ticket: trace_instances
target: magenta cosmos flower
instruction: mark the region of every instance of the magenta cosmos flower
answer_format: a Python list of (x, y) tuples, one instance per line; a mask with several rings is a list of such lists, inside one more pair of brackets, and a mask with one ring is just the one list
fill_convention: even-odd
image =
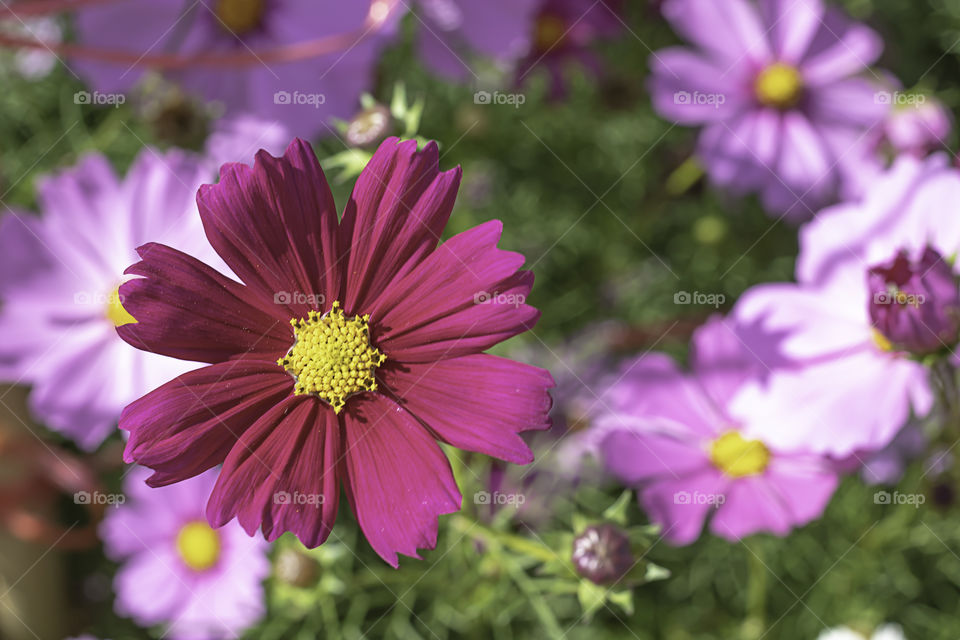
[(640, 503), (652, 520), (662, 526), (664, 538), (675, 544), (687, 544), (697, 539), (707, 518), (714, 534), (733, 541), (760, 531), (782, 535), (820, 516), (837, 486), (837, 474), (830, 461), (800, 447), (782, 448), (768, 443), (765, 436), (765, 424), (746, 408), (737, 411), (733, 404), (744, 383), (755, 378), (765, 368), (728, 323), (714, 318), (698, 330), (692, 341), (692, 373), (682, 373), (670, 357), (660, 354), (646, 354), (635, 361), (615, 387), (634, 399), (601, 419), (599, 426), (607, 432), (601, 447), (606, 466), (625, 483), (638, 489)]
[(545, 0), (536, 17), (532, 46), (526, 57), (520, 62), (517, 74), (518, 83), (526, 79), (530, 72), (542, 65), (550, 75), (550, 98), (559, 99), (566, 95), (567, 83), (564, 76), (566, 68), (570, 63), (578, 63), (594, 76), (599, 77), (604, 72), (601, 60), (590, 49), (597, 40), (612, 37), (624, 31), (624, 24), (620, 16), (623, 4), (618, 0)]
[(743, 396), (744, 403), (762, 403), (753, 410), (767, 411), (771, 418), (771, 437), (781, 444), (805, 442), (814, 449), (839, 456), (884, 448), (912, 415), (923, 416), (930, 410), (932, 398), (927, 369), (912, 356), (955, 347), (957, 340), (957, 284), (949, 257), (960, 253), (960, 221), (950, 204), (960, 199), (960, 172), (946, 165), (945, 158), (935, 156), (923, 162), (904, 156), (876, 184), (863, 202), (830, 207), (802, 230), (796, 284), (763, 285), (748, 292), (734, 311), (740, 318), (751, 319), (785, 336), (782, 347), (786, 355), (803, 366), (796, 372), (777, 374), (767, 389)]
[(489, 58), (502, 65), (512, 64), (527, 52), (530, 42), (530, 36), (539, 0), (488, 0), (484, 2), (469, 0), (417, 0), (410, 9), (418, 31), (417, 42), (420, 56), (426, 66), (434, 72), (455, 80), (477, 79), (479, 72), (478, 55)]
[[(285, 124), (294, 134), (308, 137), (332, 133), (327, 126), (331, 117), (348, 118), (356, 108), (360, 94), (371, 87), (374, 66), (386, 36), (377, 29), (365, 29), (364, 24), (371, 11), (385, 9), (382, 0), (347, 2), (332, 0), (218, 0), (214, 2), (185, 3), (181, 0), (129, 0), (96, 4), (76, 11), (77, 40), (88, 46), (146, 56), (158, 54), (237, 54), (249, 57), (250, 64), (228, 66), (199, 63), (167, 73), (167, 77), (200, 96), (223, 103), (229, 114), (249, 113)], [(127, 91), (141, 76), (148, 59), (135, 64), (117, 64), (79, 59), (69, 62), (95, 88), (103, 92)], [(267, 61), (267, 52), (282, 47), (358, 32), (340, 51), (284, 63)]]
[(5, 337), (0, 347), (0, 379), (32, 385), (30, 408), (36, 417), (53, 429), (75, 440), (84, 449), (95, 449), (115, 427), (121, 411), (132, 400), (197, 365), (135, 351), (116, 336), (115, 326), (135, 321), (122, 307), (117, 291), (125, 269), (136, 257), (135, 247), (154, 237), (222, 265), (203, 237), (194, 199), (195, 190), (212, 175), (199, 160), (178, 151), (163, 154), (148, 148), (138, 156), (122, 183), (102, 155), (87, 155), (75, 167), (39, 182), (40, 217), (10, 213), (0, 224), (0, 333)]
[(131, 617), (141, 626), (168, 625), (164, 636), (177, 640), (214, 640), (237, 637), (241, 631), (258, 620), (264, 612), (262, 581), (269, 575), (268, 544), (261, 536), (250, 537), (236, 524), (217, 529), (211, 528), (204, 517), (205, 503), (216, 481), (216, 472), (211, 470), (186, 482), (170, 487), (150, 488), (144, 482), (150, 471), (138, 468), (131, 471), (124, 481), (126, 502), (108, 510), (100, 530), (106, 554), (121, 565), (115, 577), (115, 609), (121, 615)]
[(201, 187), (197, 201), (209, 241), (244, 284), (225, 278), (194, 258), (159, 244), (140, 248), (144, 260), (127, 270), (138, 278), (122, 286), (126, 307), (140, 322), (118, 329), (128, 343), (156, 353), (206, 362), (210, 365), (172, 381), (126, 408), (120, 426), (131, 433), (124, 458), (157, 470), (148, 482), (156, 487), (179, 481), (224, 463), (206, 511), (211, 524), (218, 527), (236, 517), (250, 534), (260, 527), (269, 541), (290, 529), (310, 548), (324, 542), (334, 522), (341, 485), (372, 548), (395, 567), (398, 553), (416, 557), (417, 549), (436, 545), (437, 515), (458, 510), (462, 501), (447, 461), (436, 440), (517, 463), (529, 463), (533, 456), (518, 432), (548, 427), (550, 374), (543, 370), (480, 352), (532, 327), (540, 314), (523, 302), (534, 280), (521, 255), (497, 249), (502, 224), (493, 220), (436, 245), (453, 207), (461, 169), (439, 172), (436, 143), (418, 152), (416, 142), (390, 138), (381, 145), (359, 178), (339, 223), (332, 195), (310, 145), (296, 139), (281, 159), (259, 152), (254, 165), (225, 164), (219, 184)]
[(654, 107), (665, 117), (680, 124), (703, 126), (697, 151), (713, 182), (738, 194), (757, 192), (768, 210), (794, 220), (807, 218), (835, 195), (847, 170), (855, 171), (853, 147), (871, 128), (880, 126), (888, 107), (877, 99), (877, 87), (860, 76), (879, 56), (883, 43), (873, 31), (824, 6), (819, 0), (666, 0), (662, 12), (678, 33), (693, 43), (697, 49), (671, 48), (653, 54), (651, 90)]

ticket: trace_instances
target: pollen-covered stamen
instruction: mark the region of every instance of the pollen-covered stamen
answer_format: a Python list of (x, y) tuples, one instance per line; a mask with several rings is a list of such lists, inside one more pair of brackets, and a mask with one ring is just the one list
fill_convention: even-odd
[(242, 34), (252, 30), (260, 25), (264, 12), (264, 0), (217, 0), (215, 7), (216, 15), (226, 29), (237, 34)]
[(277, 362), (296, 379), (294, 391), (298, 395), (315, 395), (330, 404), (337, 413), (342, 409), (348, 397), (356, 393), (376, 390), (375, 370), (385, 361), (386, 356), (370, 344), (368, 323), (370, 315), (346, 317), (339, 303), (335, 301), (330, 311), (324, 315), (312, 310), (305, 319), (292, 319), (290, 324), (294, 327), (295, 341), (288, 353)]
[(176, 541), (177, 551), (182, 561), (191, 569), (195, 571), (204, 571), (213, 567), (219, 560), (221, 551), (220, 534), (209, 526), (205, 521), (197, 521), (188, 522), (180, 529)]
[(803, 93), (803, 79), (798, 70), (793, 66), (778, 62), (770, 65), (760, 72), (755, 81), (755, 94), (761, 104), (779, 109), (788, 109), (796, 105)]
[(714, 466), (730, 476), (735, 478), (759, 474), (765, 471), (770, 462), (771, 454), (767, 447), (759, 440), (746, 440), (738, 431), (727, 431), (711, 443), (709, 453), (710, 459)]
[(137, 323), (137, 320), (123, 307), (118, 285), (117, 289), (112, 292), (107, 301), (105, 312), (106, 317), (117, 327), (129, 324)]

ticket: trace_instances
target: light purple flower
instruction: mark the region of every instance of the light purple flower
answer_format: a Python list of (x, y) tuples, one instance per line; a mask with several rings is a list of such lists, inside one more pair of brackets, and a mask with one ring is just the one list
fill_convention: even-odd
[[(165, 74), (189, 91), (224, 104), (229, 114), (254, 113), (266, 119), (282, 121), (293, 133), (307, 137), (332, 133), (328, 126), (330, 117), (349, 118), (362, 92), (370, 88), (374, 65), (388, 33), (374, 29), (364, 30), (364, 24), (373, 3), (326, 0), (224, 0), (214, 3), (186, 3), (181, 0), (129, 0), (95, 5), (78, 10), (75, 21), (78, 41), (88, 46), (146, 55), (160, 53), (190, 55), (201, 53), (238, 54), (248, 57), (250, 63), (228, 67), (199, 63)], [(143, 73), (143, 65), (116, 64), (77, 59), (69, 63), (100, 92), (123, 92), (133, 86)], [(355, 37), (343, 50), (291, 62), (264, 61), (265, 52), (286, 46), (354, 32), (367, 33), (363, 38)]]
[(100, 530), (107, 556), (121, 564), (115, 578), (115, 609), (121, 615), (131, 617), (141, 626), (168, 625), (167, 636), (175, 640), (212, 640), (236, 636), (260, 618), (264, 611), (262, 581), (269, 574), (270, 564), (266, 554), (269, 544), (259, 535), (250, 538), (235, 522), (215, 530), (209, 526), (204, 515), (206, 501), (215, 484), (217, 472), (213, 470), (174, 486), (151, 488), (144, 483), (150, 471), (138, 467), (129, 473), (124, 483), (126, 502), (108, 510)]
[(487, 0), (480, 2), (473, 0), (418, 0), (411, 8), (418, 31), (418, 48), (422, 60), (434, 72), (455, 80), (477, 79), (479, 73), (476, 55), (485, 56), (504, 66), (513, 64), (528, 51), (536, 12), (541, 0)]
[[(75, 167), (41, 180), (38, 193), (42, 217), (11, 212), (0, 223), (0, 332), (5, 337), (0, 347), (0, 379), (32, 385), (30, 408), (37, 418), (89, 450), (97, 447), (115, 427), (121, 410), (135, 398), (197, 365), (145, 353), (130, 347), (117, 336), (115, 325), (132, 320), (122, 307), (117, 292), (127, 266), (137, 255), (135, 249), (149, 238), (162, 237), (174, 245), (216, 260), (216, 255), (204, 238), (195, 203), (196, 190), (210, 175), (198, 159), (178, 151), (161, 154), (153, 149), (143, 150), (121, 183), (103, 155), (85, 156)], [(220, 260), (217, 268), (227, 269)]]
[(906, 104), (898, 104), (891, 111), (884, 125), (885, 137), (894, 153), (910, 154), (922, 157), (931, 151), (938, 150), (943, 146), (952, 129), (952, 119), (944, 104), (934, 97), (920, 94), (906, 96), (911, 100)]
[(751, 414), (749, 406), (734, 408), (734, 401), (743, 384), (759, 375), (764, 366), (731, 329), (730, 322), (715, 318), (699, 329), (693, 340), (692, 373), (682, 373), (669, 357), (659, 354), (644, 355), (635, 362), (630, 374), (616, 384), (633, 402), (599, 420), (608, 431), (602, 447), (606, 464), (624, 483), (638, 488), (640, 503), (654, 522), (662, 525), (664, 538), (675, 544), (689, 544), (699, 536), (705, 520), (709, 519), (712, 533), (732, 541), (763, 530), (780, 536), (820, 516), (837, 484), (837, 473), (828, 459), (807, 452), (804, 447), (782, 448), (766, 442), (764, 425)]
[(889, 106), (877, 99), (877, 86), (861, 76), (878, 57), (883, 44), (875, 32), (814, 0), (667, 0), (661, 9), (676, 31), (697, 48), (670, 48), (653, 54), (651, 90), (655, 108), (665, 117), (678, 123), (703, 127), (697, 151), (713, 182), (738, 194), (759, 193), (766, 208), (793, 220), (808, 218), (840, 190), (844, 174), (855, 169), (852, 149), (872, 128), (880, 126)]
[(244, 161), (262, 149), (274, 155), (282, 154), (291, 138), (289, 130), (282, 122), (269, 120), (253, 115), (244, 114), (237, 116), (230, 116), (218, 119), (205, 143), (204, 152), (212, 169), (211, 173), (215, 174), (223, 164)]
[[(768, 330), (786, 334), (781, 346), (786, 356), (805, 366), (796, 371), (778, 372), (767, 386), (743, 393), (738, 400), (769, 417), (768, 439), (784, 446), (805, 442), (815, 450), (843, 457), (860, 450), (877, 450), (887, 445), (911, 415), (926, 416), (933, 402), (926, 368), (895, 347), (896, 336), (885, 335), (869, 316), (872, 302), (890, 291), (871, 289), (870, 269), (887, 264), (902, 251), (918, 257), (929, 245), (941, 256), (954, 256), (960, 249), (960, 216), (955, 215), (952, 204), (960, 200), (960, 171), (947, 167), (942, 156), (924, 161), (904, 157), (890, 170), (863, 202), (839, 205), (823, 212), (801, 232), (801, 252), (797, 269), (798, 284), (763, 285), (748, 292), (734, 310), (739, 319), (758, 322)], [(953, 348), (952, 342), (942, 342), (943, 348)]]

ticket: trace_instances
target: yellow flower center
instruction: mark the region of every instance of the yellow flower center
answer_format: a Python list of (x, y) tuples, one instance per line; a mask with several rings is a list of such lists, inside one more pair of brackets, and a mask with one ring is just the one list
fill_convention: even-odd
[(892, 343), (883, 333), (876, 329), (872, 329), (872, 336), (874, 344), (883, 352), (894, 352), (894, 347)]
[(196, 571), (204, 571), (214, 566), (218, 561), (221, 550), (220, 535), (204, 521), (192, 521), (181, 528), (178, 534), (176, 542), (177, 551), (185, 564), (190, 568)]
[(755, 82), (755, 93), (759, 101), (764, 105), (781, 109), (787, 109), (794, 106), (800, 98), (803, 88), (803, 81), (799, 72), (795, 67), (781, 63), (774, 63), (761, 71)]
[(288, 353), (277, 362), (296, 379), (295, 395), (310, 394), (315, 395), (329, 403), (336, 413), (340, 412), (349, 396), (359, 392), (376, 390), (375, 370), (387, 357), (370, 344), (368, 323), (369, 315), (346, 318), (339, 302), (335, 301), (327, 314), (310, 311), (307, 319), (292, 319), (290, 324), (294, 327), (295, 341)]
[(215, 13), (226, 29), (237, 34), (243, 34), (255, 28), (260, 24), (264, 11), (264, 0), (217, 0), (215, 7)]
[(543, 14), (537, 20), (535, 28), (535, 45), (538, 51), (544, 52), (553, 49), (561, 43), (565, 36), (567, 27), (563, 19), (555, 15), (549, 14)]
[(709, 453), (711, 461), (715, 466), (726, 474), (735, 478), (762, 473), (768, 466), (771, 455), (766, 446), (758, 440), (746, 440), (736, 431), (728, 431), (712, 442)]
[(137, 322), (137, 320), (124, 308), (122, 304), (118, 286), (108, 298), (105, 313), (106, 317), (117, 327)]

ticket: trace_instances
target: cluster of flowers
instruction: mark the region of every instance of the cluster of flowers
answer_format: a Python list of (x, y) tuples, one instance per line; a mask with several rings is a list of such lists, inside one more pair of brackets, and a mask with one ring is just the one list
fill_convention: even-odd
[[(906, 426), (930, 414), (935, 398), (934, 369), (946, 368), (945, 393), (955, 394), (954, 350), (960, 338), (960, 287), (953, 260), (960, 250), (960, 229), (952, 206), (960, 196), (960, 172), (941, 154), (925, 155), (949, 133), (949, 123), (940, 106), (919, 100), (890, 108), (889, 85), (866, 67), (878, 57), (881, 44), (876, 34), (812, 0), (785, 3), (774, 0), (668, 0), (662, 9), (677, 31), (693, 41), (700, 50), (670, 49), (653, 54), (652, 96), (659, 111), (680, 123), (705, 123), (698, 152), (712, 180), (736, 193), (757, 192), (773, 214), (809, 221), (801, 229), (795, 283), (763, 284), (747, 291), (727, 316), (710, 319), (692, 338), (689, 371), (681, 371), (668, 356), (648, 353), (625, 365), (606, 390), (590, 436), (610, 472), (639, 490), (639, 502), (672, 543), (687, 544), (698, 538), (706, 520), (713, 534), (734, 540), (762, 530), (780, 535), (821, 516), (842, 475), (877, 460), (889, 462)], [(896, 478), (896, 470), (873, 474), (879, 480)], [(819, 211), (812, 207), (838, 197), (843, 199)]]
[[(31, 409), (47, 425), (93, 450), (119, 425), (129, 434), (124, 461), (143, 465), (126, 479), (131, 501), (110, 512), (101, 532), (108, 553), (125, 564), (117, 575), (118, 609), (145, 625), (167, 622), (175, 636), (224, 635), (260, 616), (267, 544), (289, 530), (313, 548), (330, 536), (342, 490), (372, 548), (391, 565), (436, 543), (438, 515), (460, 510), (461, 496), (438, 441), (514, 463), (529, 463), (533, 455), (519, 433), (549, 426), (551, 374), (484, 351), (533, 327), (539, 312), (525, 304), (533, 281), (522, 256), (497, 249), (501, 227), (495, 220), (438, 243), (460, 187), (460, 169), (440, 171), (438, 147), (387, 139), (374, 154), (340, 215), (311, 146), (297, 138), (280, 158), (260, 151), (253, 165), (226, 163), (213, 186), (214, 161), (176, 151), (144, 150), (122, 182), (99, 155), (40, 183), (40, 218), (16, 211), (4, 217), (0, 231), (1, 377), (32, 386)], [(946, 137), (950, 122), (934, 99), (902, 102), (890, 75), (870, 71), (882, 44), (873, 32), (812, 0), (666, 0), (662, 12), (699, 50), (675, 49), (654, 53), (652, 91), (655, 107), (676, 122), (704, 125), (698, 153), (712, 181), (736, 194), (758, 193), (772, 213), (798, 221), (815, 218), (802, 229), (796, 283), (760, 286), (748, 292), (728, 316), (713, 318), (694, 335), (689, 373), (662, 354), (648, 354), (628, 363), (606, 386), (590, 435), (607, 468), (631, 487), (667, 539), (682, 545), (698, 538), (707, 518), (714, 534), (733, 540), (762, 530), (782, 535), (822, 514), (842, 474), (887, 449), (910, 420), (928, 414), (935, 403), (928, 362), (948, 363), (960, 329), (960, 295), (952, 259), (960, 249), (960, 230), (948, 208), (960, 191), (960, 172), (928, 150)], [(181, 2), (136, 1), (89, 6), (76, 14), (78, 39), (132, 50), (145, 44), (199, 61), (168, 72), (174, 80), (241, 113), (257, 112), (307, 136), (326, 132), (324, 115), (348, 115), (397, 23), (394, 3), (230, 2), (184, 17)], [(609, 5), (592, 3), (597, 20), (579, 20), (584, 9), (571, 2), (420, 0), (415, 6), (424, 57), (437, 70), (452, 76), (471, 72), (461, 54), (477, 50), (528, 70), (550, 52), (586, 57), (582, 44), (620, 24)], [(101, 58), (71, 60), (100, 90), (123, 90), (138, 74)], [(341, 34), (356, 39), (335, 52), (289, 61), (273, 48)], [(266, 52), (256, 63), (203, 71), (211, 50), (224, 65), (242, 52)], [(250, 155), (225, 136), (207, 155), (233, 161)], [(501, 291), (507, 304), (477, 298)]]
[(500, 74), (511, 74), (519, 86), (536, 66), (549, 73), (551, 94), (556, 98), (565, 94), (564, 67), (571, 61), (598, 73), (601, 64), (588, 45), (623, 30), (620, 0), (501, 0), (479, 3), (468, 0), (370, 0), (355, 2), (304, 0), (228, 0), (192, 5), (174, 1), (135, 0), (76, 7), (68, 1), (61, 6), (72, 14), (77, 42), (59, 58), (61, 31), (56, 19), (23, 17), (9, 22), (17, 43), (29, 45), (16, 61), (25, 74), (40, 75), (60, 58), (96, 91), (89, 100), (113, 104), (138, 84), (148, 70), (157, 70), (190, 94), (216, 102), (225, 109), (227, 120), (251, 114), (304, 138), (333, 135), (332, 118), (347, 119), (357, 108), (358, 98), (373, 85), (376, 65), (386, 48), (397, 42), (406, 16), (416, 29), (416, 48), (425, 67), (447, 79), (479, 84), (491, 63)]

